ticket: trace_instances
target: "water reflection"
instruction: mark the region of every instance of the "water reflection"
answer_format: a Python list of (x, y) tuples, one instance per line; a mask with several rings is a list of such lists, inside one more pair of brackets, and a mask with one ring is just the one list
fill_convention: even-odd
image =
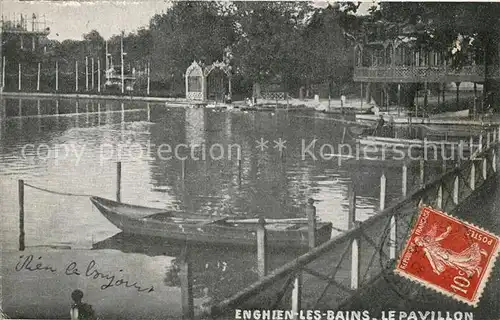
[[(197, 298), (207, 295), (214, 300), (220, 300), (237, 292), (242, 288), (258, 279), (256, 255), (256, 249), (247, 247), (240, 247), (218, 246), (167, 241), (163, 238), (132, 235), (118, 233), (112, 237), (94, 244), (91, 249), (116, 249), (125, 252), (146, 254), (152, 256), (164, 256), (175, 257), (171, 264), (165, 271), (164, 285), (175, 287), (180, 287), (179, 273), (179, 263), (185, 256), (190, 262), (193, 278), (193, 294)], [(285, 251), (281, 250), (270, 250), (268, 257), (270, 270), (274, 269), (305, 252), (294, 249)]]
[[(342, 230), (347, 228), (347, 184), (354, 181), (358, 186), (359, 219), (364, 219), (373, 212), (377, 205), (379, 178), (385, 168), (359, 167), (339, 163), (335, 160), (313, 159), (303, 153), (302, 147), (315, 139), (320, 143), (353, 143), (354, 139), (346, 133), (344, 126), (322, 119), (325, 115), (314, 116), (283, 111), (267, 112), (223, 112), (207, 109), (176, 108), (162, 104), (133, 102), (78, 100), (2, 99), (1, 173), (2, 187), (9, 190), (6, 194), (15, 195), (12, 180), (23, 178), (43, 186), (52, 185), (67, 192), (78, 188), (80, 192), (114, 198), (115, 160), (123, 163), (122, 199), (127, 202), (154, 207), (185, 210), (200, 214), (260, 215), (271, 218), (304, 216), (304, 207), (309, 197), (316, 199), (317, 215), (323, 220), (333, 222), (336, 228)], [(87, 199), (61, 199), (56, 196), (38, 194), (28, 203), (38, 208), (31, 222), (36, 231), (35, 220), (48, 215), (59, 221), (85, 213), (81, 219), (87, 227), (69, 236), (71, 242), (78, 238), (91, 239), (95, 234), (116, 234), (116, 229), (103, 219), (98, 219)], [(5, 196), (6, 205), (2, 210), (12, 215), (6, 229), (15, 230), (16, 201)], [(62, 237), (60, 230), (47, 230), (51, 236), (37, 233), (34, 239), (46, 243)], [(56, 150), (76, 150), (59, 158), (53, 156)], [(186, 157), (185, 162), (175, 158), (175, 147), (180, 145), (179, 154)], [(280, 153), (276, 144), (279, 138), (287, 143)], [(35, 147), (44, 144), (44, 157), (40, 158)], [(269, 142), (262, 150), (255, 147), (261, 139)], [(10, 231), (6, 242), (15, 243), (14, 231)], [(22, 148), (27, 144), (33, 144), (27, 156)], [(389, 192), (399, 193), (400, 188), (389, 185)], [(90, 209), (92, 218), (85, 218)], [(160, 153), (159, 146), (165, 147)]]

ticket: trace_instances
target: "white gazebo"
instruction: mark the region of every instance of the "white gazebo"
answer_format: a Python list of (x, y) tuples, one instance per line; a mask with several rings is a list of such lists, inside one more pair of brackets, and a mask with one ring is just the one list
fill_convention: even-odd
[(228, 93), (230, 97), (232, 95), (231, 72), (231, 66), (224, 62), (217, 61), (208, 66), (204, 68), (198, 62), (194, 61), (187, 69), (185, 75), (186, 99), (189, 100), (206, 101), (208, 98), (208, 79), (211, 74), (214, 70), (219, 70), (223, 72), (227, 77), (228, 83)]

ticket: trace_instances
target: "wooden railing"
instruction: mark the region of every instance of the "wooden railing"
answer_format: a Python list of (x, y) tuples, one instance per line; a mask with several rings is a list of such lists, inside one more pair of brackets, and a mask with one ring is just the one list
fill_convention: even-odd
[[(475, 65), (473, 66), (465, 66), (460, 69), (453, 69), (448, 66), (388, 66), (366, 67), (355, 67), (354, 72), (354, 81), (379, 82), (438, 82), (445, 83), (443, 82), (484, 81), (485, 75), (485, 70), (484, 65)], [(488, 77), (493, 78), (500, 78), (500, 68), (491, 66), (488, 70)]]
[(477, 146), (477, 150), (468, 159), (440, 163), (437, 169), (441, 172), (431, 180), (431, 170), (437, 170), (435, 165), (432, 169), (429, 162), (420, 161), (409, 163), (402, 163), (400, 197), (387, 205), (386, 193), (387, 179), (384, 173), (380, 179), (380, 202), (379, 213), (362, 222), (356, 221), (356, 190), (352, 184), (349, 189), (349, 230), (314, 248), (305, 254), (264, 276), (258, 281), (230, 297), (211, 306), (210, 312), (203, 317), (222, 318), (227, 317), (234, 319), (236, 309), (257, 310), (270, 309), (288, 310), (295, 318), (301, 309), (335, 310), (354, 296), (362, 289), (368, 287), (393, 269), (395, 261), (405, 243), (420, 205), (425, 204), (451, 213), (490, 178), (496, 175), (496, 147), (500, 140), (500, 128), (470, 139), (470, 143)]

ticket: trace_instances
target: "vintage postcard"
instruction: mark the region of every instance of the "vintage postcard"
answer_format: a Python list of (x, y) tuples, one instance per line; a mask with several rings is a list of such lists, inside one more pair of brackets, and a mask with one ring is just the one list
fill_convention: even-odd
[(0, 52), (0, 311), (3, 319), (124, 319), (473, 320), (498, 320), (500, 309), (500, 270), (494, 263), (498, 250), (500, 194), (498, 175), (500, 121), (500, 4), (495, 2), (279, 1), (165, 1), (161, 0), (53, 1), (2, 0)]

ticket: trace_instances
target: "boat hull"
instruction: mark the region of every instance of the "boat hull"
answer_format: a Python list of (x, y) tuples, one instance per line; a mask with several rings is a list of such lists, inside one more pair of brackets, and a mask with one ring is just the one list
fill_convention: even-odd
[[(177, 217), (177, 214), (166, 220), (158, 220), (150, 217), (161, 210), (123, 204), (92, 196), (91, 201), (109, 221), (125, 233), (159, 237), (177, 241), (201, 242), (205, 244), (224, 245), (255, 246), (257, 224), (244, 224), (219, 222), (198, 216), (199, 220), (193, 223), (192, 218), (197, 215), (190, 215), (191, 221), (186, 221), (184, 215)], [(266, 224), (268, 245), (275, 247), (287, 247), (304, 248), (308, 247), (308, 224)], [(316, 230), (316, 243), (321, 243), (331, 239), (332, 223), (318, 223)], [(120, 208), (125, 209), (131, 214), (120, 213)], [(137, 213), (133, 213), (134, 207), (138, 208)], [(150, 215), (144, 215), (147, 211)]]

